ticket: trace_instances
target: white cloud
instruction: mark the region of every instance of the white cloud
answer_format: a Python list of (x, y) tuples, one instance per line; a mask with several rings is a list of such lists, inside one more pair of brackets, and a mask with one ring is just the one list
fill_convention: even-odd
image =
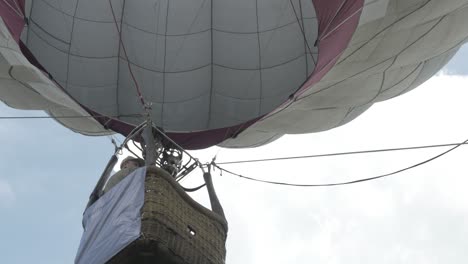
[(5, 207), (9, 207), (13, 204), (16, 199), (16, 195), (11, 186), (9, 183), (0, 179), (0, 208)]
[[(466, 167), (467, 147), (462, 147), (453, 153), (420, 167), (386, 179), (349, 186), (333, 188), (296, 188), (266, 185), (242, 180), (232, 176), (215, 177), (215, 182), (229, 219), (231, 233), (228, 239), (228, 263), (293, 263), (297, 264), (322, 263), (365, 263), (468, 263), (468, 205)], [(468, 125), (466, 121), (468, 90), (468, 77), (447, 75), (441, 73), (415, 90), (395, 99), (377, 104), (359, 118), (347, 125), (327, 132), (309, 135), (286, 136), (276, 142), (258, 149), (238, 150), (221, 150), (218, 161), (337, 152), (364, 149), (422, 145), (436, 143), (459, 142), (468, 138)], [(226, 168), (245, 175), (263, 179), (304, 183), (325, 183), (367, 177), (390, 172), (417, 163), (442, 152), (444, 148), (427, 150), (388, 153), (230, 166)], [(209, 160), (217, 149), (197, 153)]]

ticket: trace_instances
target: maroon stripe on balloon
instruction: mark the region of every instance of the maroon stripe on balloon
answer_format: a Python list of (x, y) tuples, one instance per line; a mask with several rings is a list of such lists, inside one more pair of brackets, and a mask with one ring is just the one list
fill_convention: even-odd
[[(228, 138), (234, 138), (246, 127), (250, 126), (261, 118), (260, 117), (242, 124), (234, 126), (204, 131), (192, 132), (168, 132), (167, 135), (168, 136), (179, 145), (185, 149), (192, 150), (208, 148), (224, 141)], [(105, 125), (105, 128), (119, 133), (126, 136), (135, 128), (135, 126), (113, 118), (103, 116), (97, 112), (91, 110), (82, 105), (91, 115), (95, 116), (95, 118), (100, 124)], [(141, 141), (138, 136), (135, 141)]]
[(319, 25), (319, 31), (317, 43), (318, 45), (318, 59), (317, 64), (310, 78), (301, 88), (296, 94), (296, 97), (308, 90), (312, 88), (314, 84), (318, 83), (333, 66), (347, 47), (359, 23), (360, 15), (364, 4), (364, 0), (312, 0), (315, 6)]
[(16, 42), (19, 43), (20, 36), (24, 26), (25, 22), (24, 18), (24, 14), (25, 0), (0, 0), (0, 15), (11, 34)]
[(318, 83), (333, 67), (341, 55), (347, 47), (359, 23), (360, 17), (364, 4), (364, 0), (311, 0), (315, 6), (318, 22), (318, 37), (316, 44), (318, 47), (318, 60), (315, 68), (308, 80), (302, 85), (298, 91), (279, 107), (265, 116), (263, 120), (268, 119), (268, 117), (292, 105), (292, 102), (297, 101), (306, 91), (313, 90), (314, 85)]

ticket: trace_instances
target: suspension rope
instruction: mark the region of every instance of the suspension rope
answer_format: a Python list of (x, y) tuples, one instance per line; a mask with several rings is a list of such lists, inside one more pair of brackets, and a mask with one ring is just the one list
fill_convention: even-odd
[(332, 153), (322, 154), (309, 155), (297, 156), (284, 157), (270, 158), (261, 159), (243, 160), (223, 162), (218, 162), (217, 165), (226, 165), (248, 163), (264, 162), (277, 161), (289, 160), (300, 159), (313, 158), (328, 157), (348, 155), (364, 154), (386, 152), (401, 151), (412, 150), (433, 148), (448, 147), (462, 145), (467, 145), (468, 143), (463, 142), (461, 143), (453, 143), (443, 144), (429, 145), (419, 146), (405, 147), (393, 148), (381, 149), (365, 150), (345, 152)]
[(184, 187), (181, 185), (180, 185), (185, 192), (193, 192), (197, 191), (202, 188), (206, 186), (206, 183), (203, 184), (197, 187), (193, 188), (188, 188)]
[(299, 184), (284, 182), (271, 181), (263, 180), (245, 176), (225, 169), (217, 165), (213, 160), (212, 165), (220, 170), (232, 175), (240, 177), (240, 178), (258, 182), (270, 184), (287, 186), (298, 187), (330, 187), (348, 185), (370, 181), (375, 180), (394, 175), (410, 170), (428, 163), (437, 159), (445, 155), (463, 145), (468, 143), (468, 139), (463, 142), (458, 144), (450, 149), (430, 158), (423, 161), (407, 167), (388, 173), (372, 177), (365, 178), (349, 181), (333, 183), (317, 184)]
[(118, 146), (116, 141), (113, 137), (109, 136), (108, 137), (111, 141), (112, 145), (113, 143), (114, 149), (115, 147), (114, 153), (118, 153), (119, 151), (119, 146)]
[(134, 152), (129, 148), (127, 144), (124, 146), (131, 154), (132, 154), (136, 157), (139, 158), (143, 158), (141, 157)]
[(24, 14), (20, 7), (16, 1), (17, 0), (13, 0), (13, 2), (15, 6), (12, 6), (10, 2), (11, 1), (5, 0), (1, 1), (4, 2), (7, 6), (11, 8), (12, 11), (16, 13), (19, 17), (24, 18)]
[[(127, 61), (127, 65), (132, 79), (135, 85), (138, 96), (143, 107), (147, 112), (149, 107), (146, 103), (141, 92), (139, 85), (133, 72), (129, 58), (124, 44), (122, 38), (122, 28), (119, 29), (119, 28), (116, 16), (112, 5), (111, 0), (108, 0), (115, 24), (117, 30), (119, 34), (119, 38), (120, 46), (121, 47)], [(123, 19), (123, 18), (124, 17), (120, 18)]]
[(6, 120), (25, 119), (70, 119), (91, 118), (110, 118), (131, 117), (141, 117), (144, 115), (140, 114), (123, 114), (115, 116), (101, 115), (80, 115), (60, 116), (0, 116), (0, 120)]

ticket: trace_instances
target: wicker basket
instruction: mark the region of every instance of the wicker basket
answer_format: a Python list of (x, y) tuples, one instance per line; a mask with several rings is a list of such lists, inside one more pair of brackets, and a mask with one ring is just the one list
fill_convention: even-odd
[(148, 167), (145, 184), (145, 200), (141, 215), (142, 219), (141, 237), (119, 253), (107, 263), (116, 264), (160, 263), (189, 264), (219, 264), (224, 263), (226, 254), (225, 243), (227, 235), (227, 222), (223, 218), (194, 201), (166, 171), (155, 167)]

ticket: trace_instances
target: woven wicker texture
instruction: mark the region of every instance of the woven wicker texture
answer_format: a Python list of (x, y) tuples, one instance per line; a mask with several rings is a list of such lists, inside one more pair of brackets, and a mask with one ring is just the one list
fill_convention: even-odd
[(178, 183), (164, 170), (154, 167), (148, 167), (145, 185), (145, 201), (142, 211), (142, 237), (123, 250), (109, 262), (113, 264), (140, 263), (197, 264), (219, 264), (224, 263), (226, 254), (225, 243), (227, 235), (227, 223), (223, 218), (202, 206), (185, 193)]

